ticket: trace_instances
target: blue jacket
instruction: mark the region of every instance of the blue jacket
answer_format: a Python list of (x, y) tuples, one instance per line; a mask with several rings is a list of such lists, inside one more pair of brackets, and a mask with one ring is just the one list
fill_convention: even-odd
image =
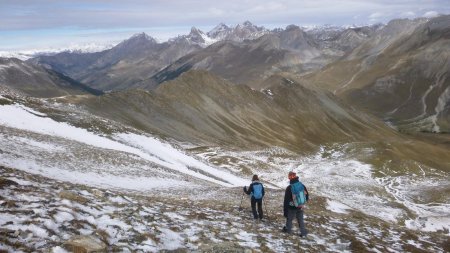
[[(262, 196), (264, 197), (265, 194), (264, 187), (259, 181), (253, 181), (247, 189), (247, 190), (246, 192), (244, 187), (244, 191), (247, 195), (251, 195), (249, 194), (253, 193), (253, 185), (259, 184), (263, 186), (262, 189)], [(254, 198), (253, 196), (252, 194), (252, 198)]]

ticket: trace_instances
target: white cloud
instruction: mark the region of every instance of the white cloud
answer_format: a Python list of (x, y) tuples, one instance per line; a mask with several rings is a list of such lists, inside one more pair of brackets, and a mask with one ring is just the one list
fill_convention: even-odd
[(425, 17), (430, 18), (439, 16), (439, 13), (435, 11), (429, 11), (425, 13), (424, 13), (423, 17)]
[[(191, 0), (127, 0), (66, 0), (62, 1), (48, 0), (0, 0), (0, 38), (0, 49), (7, 50), (11, 48), (26, 48), (30, 42), (47, 45), (61, 42), (62, 38), (74, 37), (81, 32), (86, 31), (113, 31), (119, 29), (124, 33), (148, 32), (149, 35), (165, 40), (173, 35), (188, 32), (190, 27), (213, 27), (221, 22), (230, 25), (235, 25), (244, 21), (248, 20), (257, 25), (263, 25), (269, 28), (283, 27), (289, 24), (304, 25), (320, 25), (327, 24), (342, 25), (376, 23), (380, 22), (386, 23), (395, 18), (412, 18), (420, 16), (431, 17), (440, 14), (450, 14), (449, 0), (373, 0), (369, 1), (357, 0), (264, 0), (239, 0), (217, 1)], [(104, 34), (106, 40), (117, 40), (112, 37), (118, 34)], [(88, 37), (83, 42), (90, 42)], [(77, 35), (76, 40), (82, 40)]]
[(400, 15), (400, 17), (415, 17), (416, 15), (416, 13), (412, 11), (404, 11), (406, 12), (402, 12)]
[(384, 16), (384, 14), (380, 12), (374, 12), (376, 13), (372, 13), (369, 17), (371, 19), (377, 19)]

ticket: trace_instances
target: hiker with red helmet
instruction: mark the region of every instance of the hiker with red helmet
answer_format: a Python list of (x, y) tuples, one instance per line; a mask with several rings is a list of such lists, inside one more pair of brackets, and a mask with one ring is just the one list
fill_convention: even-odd
[(282, 231), (283, 232), (291, 234), (292, 232), (292, 223), (295, 217), (297, 219), (300, 230), (300, 237), (304, 237), (307, 235), (307, 231), (305, 227), (304, 218), (304, 206), (309, 199), (307, 190), (305, 186), (300, 182), (298, 177), (295, 172), (291, 171), (288, 175), (290, 181), (290, 185), (286, 188), (284, 200), (284, 216), (286, 219), (286, 224)]
[[(247, 190), (247, 186), (244, 186), (244, 191), (247, 195), (251, 195), (251, 206), (254, 219), (257, 220), (258, 218), (261, 220), (263, 219), (262, 200), (264, 196), (265, 192), (264, 193), (264, 188), (257, 175), (253, 175), (252, 180), (252, 182)], [(256, 211), (256, 204), (258, 208)]]

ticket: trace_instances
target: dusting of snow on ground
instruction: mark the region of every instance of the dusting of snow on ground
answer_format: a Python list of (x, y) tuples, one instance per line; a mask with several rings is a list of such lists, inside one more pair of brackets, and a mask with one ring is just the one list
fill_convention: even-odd
[(370, 165), (354, 160), (347, 159), (341, 152), (335, 152), (331, 157), (323, 158), (321, 151), (317, 155), (303, 159), (302, 163), (296, 170), (301, 180), (315, 192), (319, 192), (325, 196), (338, 201), (354, 209), (357, 209), (369, 215), (375, 216), (385, 220), (395, 222), (401, 217), (405, 216), (405, 211), (401, 209), (391, 207), (386, 204), (386, 200), (389, 196), (386, 193), (383, 186), (378, 183), (372, 176), (372, 170)]
[(420, 203), (420, 198), (433, 193), (438, 188), (449, 184), (449, 175), (430, 169), (422, 169), (423, 176), (415, 175), (399, 175), (394, 177), (390, 176), (385, 176), (377, 179), (381, 185), (384, 185), (386, 191), (393, 195), (397, 202), (401, 203), (416, 215), (415, 217), (407, 217), (405, 220), (405, 224), (408, 228), (417, 230), (418, 229), (425, 231), (449, 231), (448, 233), (450, 236), (450, 203), (439, 203), (435, 202), (431, 203)]
[[(244, 185), (248, 182), (226, 171), (205, 164), (185, 154), (169, 145), (151, 137), (132, 134), (118, 134), (110, 138), (97, 135), (84, 129), (74, 127), (63, 122), (57, 122), (49, 118), (46, 118), (45, 115), (23, 106), (13, 105), (0, 106), (0, 125), (23, 130), (44, 135), (50, 135), (82, 143), (99, 148), (118, 151), (136, 155), (141, 158), (153, 164), (217, 184), (227, 186)], [(77, 181), (81, 183), (93, 184), (97, 185), (102, 184), (136, 190), (160, 187), (165, 184), (171, 185), (174, 181), (159, 180), (154, 177), (143, 178), (131, 177), (119, 177), (102, 173), (88, 173), (89, 177), (84, 176), (75, 171), (63, 169), (58, 167), (44, 166), (40, 166), (34, 160), (18, 159), (11, 160), (3, 159), (3, 165), (16, 167), (30, 171), (39, 171), (50, 176), (54, 175), (55, 178)], [(15, 142), (25, 142), (29, 145), (35, 146), (35, 148), (46, 149), (49, 151), (62, 151), (61, 147), (57, 147), (41, 142), (39, 144), (34, 140), (22, 138), (17, 138)]]
[[(450, 176), (430, 168), (420, 167), (419, 173), (401, 174), (390, 172), (388, 167), (380, 171), (345, 152), (345, 143), (332, 147), (321, 147), (315, 155), (300, 156), (285, 149), (276, 147), (254, 151), (230, 151), (217, 147), (196, 149), (191, 143), (175, 146), (148, 135), (126, 132), (102, 135), (50, 119), (47, 115), (20, 105), (0, 105), (0, 180), (11, 180), (18, 184), (0, 187), (0, 244), (0, 251), (13, 252), (68, 252), (62, 245), (76, 235), (96, 236), (109, 244), (108, 251), (129, 252), (155, 252), (183, 249), (188, 251), (213, 252), (207, 245), (225, 245), (229, 250), (237, 247), (258, 252), (397, 252), (408, 251), (445, 252), (444, 245), (450, 226), (450, 205), (445, 202), (427, 202), (421, 191), (429, 193), (441, 188), (445, 190)], [(292, 170), (296, 171), (312, 196), (305, 209), (305, 220), (309, 233), (307, 238), (299, 238), (296, 223), (291, 236), (279, 232), (285, 222), (282, 206), (285, 188), (288, 184), (287, 173)], [(265, 219), (261, 222), (252, 220), (249, 198), (243, 198), (241, 185), (249, 185), (251, 177), (242, 180), (238, 175), (258, 174), (266, 189), (264, 204)], [(66, 192), (72, 193), (76, 198), (67, 198)], [(19, 243), (24, 250), (17, 250)]]
[(328, 198), (327, 202), (327, 206), (326, 208), (331, 211), (336, 213), (347, 214), (349, 209), (352, 209), (346, 205), (343, 204), (339, 202), (333, 200), (329, 200)]
[[(394, 222), (405, 220), (405, 225), (411, 229), (420, 229), (426, 231), (450, 231), (450, 203), (437, 203), (421, 204), (418, 199), (414, 200), (413, 195), (419, 189), (424, 190), (446, 185), (449, 180), (449, 176), (431, 169), (422, 175), (405, 175), (373, 177), (371, 166), (355, 160), (351, 160), (343, 153), (339, 151), (332, 152), (331, 156), (323, 157), (324, 150), (320, 150), (318, 154), (310, 158), (304, 159), (298, 169), (299, 174), (306, 184), (312, 186), (324, 195), (337, 200), (350, 207), (376, 217)], [(411, 218), (408, 212), (413, 212), (417, 218)], [(402, 205), (396, 205), (391, 203), (398, 203)]]
[[(261, 151), (249, 152), (232, 152), (215, 149), (211, 149), (197, 155), (211, 162), (220, 157), (224, 160), (228, 159), (228, 163), (222, 166), (232, 170), (244, 166), (252, 169), (252, 173), (258, 174), (263, 181), (273, 183), (268, 186), (284, 189), (288, 184), (287, 173), (292, 170), (297, 172), (301, 181), (307, 186), (313, 200), (315, 196), (323, 196), (329, 199), (327, 203), (327, 209), (338, 213), (347, 213), (351, 210), (358, 210), (366, 214), (388, 221), (401, 224), (411, 229), (427, 231), (450, 231), (450, 203), (421, 203), (420, 194), (417, 189), (427, 190), (431, 194), (432, 189), (440, 188), (445, 189), (450, 179), (449, 175), (432, 169), (422, 169), (421, 174), (407, 175), (399, 175), (393, 172), (394, 176), (374, 176), (372, 166), (358, 160), (342, 151), (347, 146), (337, 146), (327, 150), (322, 146), (317, 153), (307, 157), (299, 157), (281, 148), (275, 148)], [(363, 151), (370, 155), (371, 149)]]

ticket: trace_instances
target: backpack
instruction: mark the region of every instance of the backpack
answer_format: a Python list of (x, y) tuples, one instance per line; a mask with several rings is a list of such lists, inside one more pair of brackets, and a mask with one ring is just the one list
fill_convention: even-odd
[(260, 183), (256, 183), (258, 184), (253, 184), (253, 190), (252, 195), (254, 198), (255, 199), (260, 200), (258, 199), (262, 199), (263, 195), (262, 196), (263, 185)]
[(299, 182), (295, 182), (297, 183), (291, 184), (291, 188), (292, 196), (293, 201), (290, 202), (290, 205), (300, 209), (306, 204), (307, 198), (306, 194), (305, 193), (305, 188), (303, 184)]

